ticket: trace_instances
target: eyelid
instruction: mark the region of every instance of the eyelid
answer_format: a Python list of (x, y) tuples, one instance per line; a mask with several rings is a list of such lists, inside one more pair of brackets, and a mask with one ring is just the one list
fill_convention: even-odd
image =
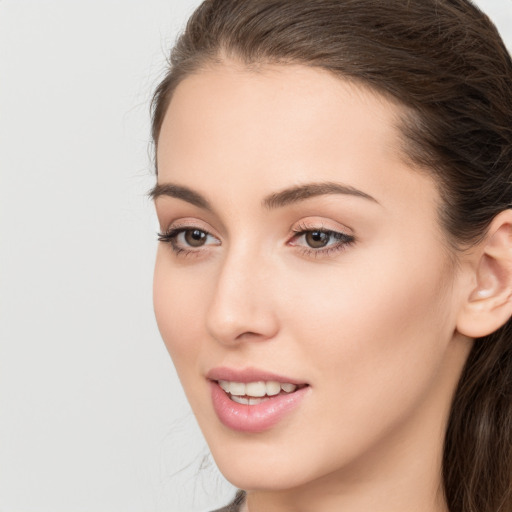
[(291, 226), (291, 232), (296, 234), (305, 231), (330, 231), (345, 234), (345, 235), (355, 237), (354, 230), (347, 226), (331, 220), (319, 217), (302, 219)]
[(161, 232), (164, 233), (169, 233), (169, 232), (181, 229), (185, 230), (188, 229), (197, 229), (205, 232), (213, 236), (218, 239), (220, 239), (219, 233), (208, 223), (199, 219), (192, 217), (186, 217), (166, 222), (165, 224), (166, 228), (161, 226)]
[[(333, 227), (329, 226), (330, 222), (326, 222), (326, 219), (303, 219), (291, 228), (293, 235), (286, 244), (297, 248), (300, 252), (301, 256), (308, 258), (331, 258), (355, 244), (357, 240), (351, 229), (344, 227)], [(298, 243), (298, 240), (305, 238), (308, 233), (321, 232), (329, 235), (330, 239), (328, 245), (317, 247), (313, 247), (304, 242), (304, 244)]]
[[(166, 229), (161, 230), (158, 234), (158, 241), (168, 245), (172, 251), (176, 256), (185, 257), (190, 256), (196, 257), (206, 255), (210, 247), (219, 246), (221, 242), (220, 238), (210, 226), (196, 218), (183, 218), (169, 223)], [(214, 239), (215, 243), (206, 243), (195, 247), (178, 240), (188, 231), (193, 231), (195, 230), (200, 231), (210, 238)]]

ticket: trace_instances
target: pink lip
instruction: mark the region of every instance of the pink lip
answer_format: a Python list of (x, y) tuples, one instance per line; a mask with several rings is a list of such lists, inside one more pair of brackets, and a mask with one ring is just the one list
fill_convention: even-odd
[(236, 369), (224, 367), (219, 367), (209, 371), (206, 376), (210, 380), (225, 380), (235, 382), (240, 382), (244, 383), (262, 381), (276, 381), (282, 383), (289, 383), (297, 385), (303, 385), (307, 383), (290, 377), (288, 377), (250, 367), (243, 369)]
[(299, 385), (304, 385), (305, 383), (289, 378), (251, 368), (240, 370), (225, 368), (217, 368), (208, 372), (207, 376), (210, 381), (212, 402), (215, 411), (222, 424), (231, 429), (242, 432), (255, 433), (267, 430), (275, 426), (278, 422), (295, 409), (310, 390), (309, 386), (300, 387), (294, 392), (287, 394), (281, 394), (271, 397), (259, 404), (255, 405), (240, 404), (231, 400), (226, 392), (215, 381), (224, 380), (239, 382), (274, 381)]

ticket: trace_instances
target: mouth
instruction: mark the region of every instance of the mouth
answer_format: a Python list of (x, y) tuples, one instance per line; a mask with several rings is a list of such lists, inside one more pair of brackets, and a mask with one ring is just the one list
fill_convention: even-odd
[(254, 433), (265, 431), (275, 426), (285, 418), (290, 416), (294, 410), (298, 408), (310, 391), (310, 385), (290, 378), (253, 369), (239, 370), (220, 368), (209, 372), (207, 377), (210, 382), (212, 403), (215, 413), (222, 424), (232, 430), (243, 432)]
[(274, 380), (267, 381), (241, 382), (222, 380), (215, 381), (228, 396), (230, 400), (239, 404), (252, 406), (257, 405), (269, 400), (273, 397), (281, 395), (288, 395), (307, 386), (307, 384), (303, 384), (297, 385), (292, 383), (273, 381)]

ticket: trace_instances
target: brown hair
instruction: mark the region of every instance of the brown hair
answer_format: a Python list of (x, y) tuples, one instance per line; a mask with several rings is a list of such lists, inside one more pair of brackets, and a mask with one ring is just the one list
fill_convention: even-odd
[[(230, 58), (248, 65), (294, 63), (324, 69), (344, 79), (350, 79), (396, 99), (409, 108), (401, 127), (408, 158), (418, 167), (431, 173), (437, 181), (443, 202), (439, 216), (454, 247), (459, 249), (483, 237), (490, 222), (497, 213), (512, 206), (512, 61), (495, 27), (486, 16), (468, 0), (206, 0), (195, 11), (172, 51), (168, 73), (155, 92), (152, 107), (152, 136), (156, 148), (162, 122), (174, 90), (183, 79), (211, 64)], [(511, 320), (501, 329), (487, 337), (476, 340), (467, 362), (453, 401), (445, 440), (443, 466), (444, 492), (451, 512), (503, 512), (512, 510), (512, 324)]]

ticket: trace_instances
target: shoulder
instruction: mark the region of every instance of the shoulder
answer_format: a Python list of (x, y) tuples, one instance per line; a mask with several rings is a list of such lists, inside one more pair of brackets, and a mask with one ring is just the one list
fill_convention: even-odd
[(240, 512), (240, 508), (243, 504), (245, 500), (245, 492), (243, 491), (238, 491), (233, 502), (225, 507), (216, 510), (211, 512)]

